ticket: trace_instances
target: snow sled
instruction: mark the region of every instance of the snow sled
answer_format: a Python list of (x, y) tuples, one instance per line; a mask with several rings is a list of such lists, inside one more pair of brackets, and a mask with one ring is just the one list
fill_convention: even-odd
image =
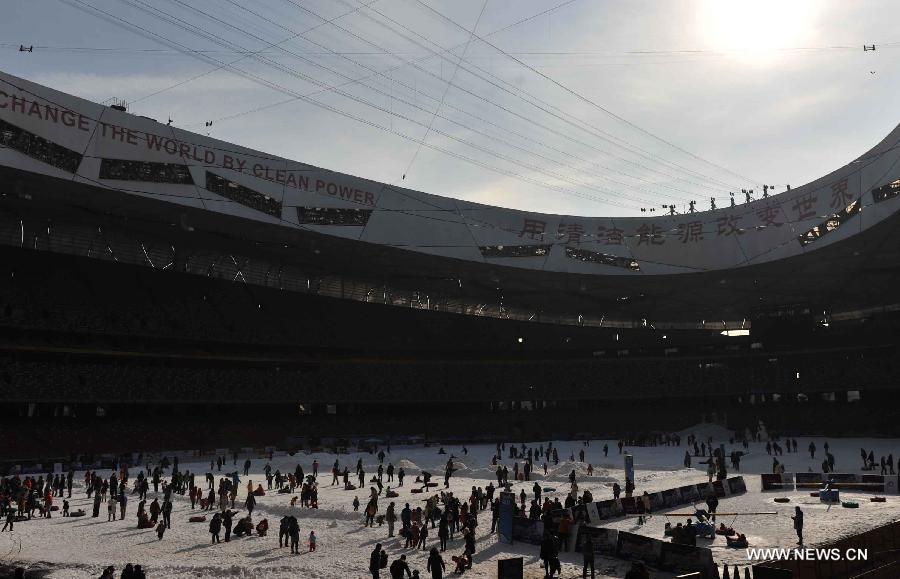
[(430, 482), (425, 485), (429, 488), (437, 487), (439, 483), (435, 482)]
[(189, 517), (189, 522), (193, 523), (204, 522), (206, 521), (206, 516), (204, 515), (197, 515)]
[(409, 492), (416, 494), (422, 493), (424, 491), (420, 488), (413, 488), (409, 490), (411, 491)]
[(737, 537), (726, 537), (726, 546), (730, 548), (748, 548), (748, 541), (744, 535), (740, 535)]
[(81, 509), (74, 511), (69, 514), (70, 517), (81, 517), (85, 516), (85, 511)]
[(870, 497), (870, 502), (873, 502), (882, 503), (886, 502), (886, 498), (884, 497), (877, 496), (873, 497)]
[(288, 494), (291, 492), (289, 487), (285, 486), (278, 490), (278, 494)]
[(779, 503), (789, 503), (790, 501), (791, 500), (787, 497), (776, 497), (775, 499), (774, 497), (774, 502)]
[(344, 491), (345, 490), (356, 490), (357, 487), (355, 485), (351, 484), (348, 483), (345, 487)]
[(841, 504), (843, 508), (857, 508), (859, 507), (859, 503), (851, 501), (842, 501)]
[(543, 487), (542, 490), (543, 493), (548, 493), (557, 491), (556, 490), (556, 488), (550, 487)]
[(50, 508), (51, 511), (59, 511), (59, 506), (57, 505), (52, 505)]
[(399, 493), (398, 493), (394, 491), (388, 491), (386, 494), (386, 498), (395, 498), (399, 497)]
[(716, 529), (715, 533), (718, 535), (722, 535), (728, 537), (733, 537), (736, 533), (732, 527), (725, 527), (724, 524), (720, 524), (720, 526)]
[(820, 494), (819, 492), (811, 492), (810, 495), (810, 497), (814, 497), (817, 498), (821, 495)]
[(252, 494), (257, 497), (261, 496), (265, 496), (265, 490), (260, 487), (258, 487)]

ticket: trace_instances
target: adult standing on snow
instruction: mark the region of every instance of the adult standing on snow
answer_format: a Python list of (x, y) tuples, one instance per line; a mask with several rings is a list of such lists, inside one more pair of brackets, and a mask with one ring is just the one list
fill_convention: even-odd
[(804, 518), (804, 514), (798, 505), (795, 509), (795, 515), (792, 517), (793, 521), (793, 525), (798, 537), (798, 544), (803, 545), (803, 534)]
[(252, 513), (256, 504), (256, 500), (255, 496), (252, 492), (247, 494), (247, 498), (245, 502), (245, 506), (248, 512), (248, 515), (252, 516)]
[(222, 522), (219, 513), (215, 513), (210, 523), (209, 530), (212, 536), (212, 544), (220, 543), (219, 535), (221, 530)]
[(446, 569), (446, 565), (444, 562), (437, 549), (433, 547), (430, 552), (427, 562), (427, 571), (431, 572), (432, 579), (442, 579), (443, 573)]
[(369, 570), (373, 578), (374, 579), (379, 579), (381, 566), (382, 552), (382, 545), (378, 542), (370, 555), (369, 566)]

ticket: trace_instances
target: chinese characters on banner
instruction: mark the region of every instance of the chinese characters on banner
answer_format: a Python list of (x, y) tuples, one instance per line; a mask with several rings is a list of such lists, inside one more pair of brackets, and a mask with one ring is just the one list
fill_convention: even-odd
[[(575, 246), (587, 243), (609, 246), (623, 246), (629, 238), (637, 246), (655, 247), (667, 243), (696, 244), (702, 242), (713, 242), (722, 238), (743, 236), (749, 231), (761, 231), (768, 227), (781, 227), (787, 223), (807, 220), (816, 217), (820, 212), (818, 205), (820, 192), (809, 192), (777, 204), (767, 202), (764, 206), (752, 209), (743, 214), (732, 212), (716, 217), (716, 211), (704, 220), (686, 221), (672, 225), (657, 221), (644, 222), (625, 229), (613, 223), (595, 226), (568, 221), (560, 221), (556, 229), (555, 242), (567, 246)], [(851, 190), (848, 178), (842, 178), (824, 190), (830, 193), (829, 206), (833, 212), (840, 212), (850, 205), (857, 197)], [(524, 218), (517, 234), (519, 238), (540, 242), (549, 234), (547, 221), (536, 218)], [(632, 223), (632, 219), (622, 221)]]

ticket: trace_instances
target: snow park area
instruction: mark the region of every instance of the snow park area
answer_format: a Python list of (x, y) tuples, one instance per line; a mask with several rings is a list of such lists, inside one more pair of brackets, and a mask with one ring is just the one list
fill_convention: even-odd
[[(433, 576), (426, 569), (430, 548), (439, 546), (438, 528), (430, 529), (423, 548), (407, 548), (399, 533), (403, 506), (424, 507), (426, 498), (444, 491), (444, 471), (449, 458), (454, 468), (447, 490), (465, 502), (475, 489), (497, 484), (496, 467), (492, 463), (498, 447), (492, 444), (460, 444), (380, 447), (385, 453), (383, 468), (393, 465), (393, 482), (384, 474), (374, 525), (364, 526), (372, 479), (379, 466), (378, 453), (276, 452), (271, 457), (255, 454), (228, 455), (220, 471), (213, 455), (200, 458), (180, 455), (178, 470), (195, 474), (195, 484), (208, 496), (207, 473), (212, 473), (215, 483), (237, 471), (238, 480), (233, 532), (247, 515), (247, 490), (261, 487), (265, 494), (255, 498), (250, 535), (213, 542), (209, 525), (220, 504), (204, 511), (199, 503), (192, 509), (189, 493), (172, 492), (171, 524), (160, 539), (155, 526), (139, 530), (137, 514), (139, 495), (133, 490), (138, 472), (149, 465), (129, 466), (125, 519), (110, 521), (106, 501), (100, 505), (99, 517), (92, 517), (94, 502), (86, 493), (84, 471), (76, 471), (68, 512), (84, 511), (86, 515), (64, 517), (61, 510), (52, 510), (50, 519), (38, 513), (0, 533), (0, 563), (11, 576), (16, 565), (26, 569), (26, 577), (73, 578), (99, 577), (110, 564), (117, 579), (127, 563), (140, 564), (148, 577), (370, 578), (369, 561), (376, 544), (381, 543), (389, 562), (379, 577), (390, 577), (389, 566), (404, 554), (410, 568), (424, 578)], [(840, 503), (823, 503), (806, 489), (762, 491), (760, 474), (773, 472), (773, 460), (764, 441), (730, 442), (734, 434), (718, 426), (703, 425), (681, 432), (681, 445), (623, 446), (633, 456), (635, 495), (708, 482), (706, 458), (691, 456), (691, 467), (684, 467), (688, 435), (703, 443), (724, 444), (727, 456), (733, 451), (744, 451), (738, 472), (728, 462), (728, 476), (743, 475), (747, 491), (719, 498), (718, 512), (741, 515), (719, 515), (719, 521), (745, 535), (751, 548), (794, 548), (798, 541), (791, 516), (798, 505), (805, 514), (805, 545), (821, 545), (896, 520), (900, 514), (900, 497), (887, 495), (884, 502), (871, 502), (872, 492), (841, 491), (841, 500), (857, 502), (859, 508), (843, 508)], [(521, 451), (523, 442), (507, 443), (497, 464), (508, 467), (517, 504), (523, 489), (530, 504), (536, 480), (545, 496), (565, 502), (573, 469), (579, 496), (589, 490), (595, 502), (613, 498), (613, 484), (625, 486), (625, 462), (616, 440), (553, 441), (560, 462), (537, 457), (531, 481), (514, 481), (513, 470), (521, 471), (525, 461), (508, 457), (510, 445)], [(879, 474), (881, 456), (900, 457), (900, 439), (831, 439), (797, 436), (798, 451), (776, 456), (789, 473), (820, 472), (826, 443), (839, 473), (860, 473), (862, 466), (860, 448), (874, 453)], [(476, 518), (474, 563), (461, 575), (472, 579), (498, 577), (498, 560), (522, 556), (525, 578), (544, 577), (539, 545), (524, 542), (502, 543), (492, 531), (490, 507)], [(665, 514), (694, 512), (692, 504), (653, 511), (644, 521), (636, 516), (618, 516), (602, 521), (605, 527), (665, 540), (665, 523), (685, 522), (685, 517)], [(312, 475), (315, 461), (318, 465), (316, 505), (303, 506), (299, 488), (282, 494), (268, 485), (266, 473), (293, 474), (299, 464), (305, 476)], [(708, 548), (718, 569), (726, 563), (743, 568), (749, 565), (747, 549), (728, 547), (724, 536), (698, 540), (698, 546)], [(624, 577), (633, 566), (630, 561), (598, 555), (595, 562), (596, 577)], [(569, 551), (560, 548), (560, 578), (582, 577), (582, 557), (570, 540)], [(295, 516), (299, 527), (299, 553), (279, 544), (279, 525), (284, 516)], [(456, 531), (441, 555), (447, 566), (443, 576), (455, 576), (452, 558), (463, 555), (466, 540)], [(358, 484), (357, 464), (361, 460), (366, 486), (346, 491), (342, 480), (334, 485), (331, 470), (336, 459), (342, 472), (347, 466), (351, 484)], [(146, 510), (155, 498), (164, 503), (164, 483), (171, 479), (171, 467), (165, 469), (156, 493), (150, 476)], [(392, 501), (398, 518), (393, 538), (387, 524), (378, 524)], [(431, 472), (434, 486), (423, 492), (416, 478)], [(525, 449), (547, 448), (547, 441), (525, 441)], [(650, 577), (672, 577), (676, 574), (649, 568)], [(269, 531), (261, 537), (256, 526), (265, 518)], [(108, 480), (113, 469), (97, 469), (97, 475)], [(151, 473), (163, 457), (149, 456)], [(308, 546), (312, 530), (317, 538), (314, 552)], [(401, 466), (406, 475), (399, 487), (398, 474)], [(64, 497), (56, 496), (52, 504), (61, 507)], [(816, 445), (815, 459), (809, 453), (810, 442)], [(244, 474), (245, 460), (250, 460), (249, 474)], [(398, 496), (387, 498), (388, 487)]]

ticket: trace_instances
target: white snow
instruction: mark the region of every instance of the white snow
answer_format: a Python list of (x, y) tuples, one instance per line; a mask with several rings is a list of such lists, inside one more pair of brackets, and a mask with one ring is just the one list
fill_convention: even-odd
[[(273, 491), (258, 499), (253, 521), (268, 517), (271, 529), (267, 537), (234, 538), (231, 542), (212, 546), (207, 523), (188, 523), (191, 507), (187, 496), (174, 495), (173, 527), (160, 542), (152, 529), (136, 529), (137, 495), (130, 496), (125, 521), (107, 522), (103, 508), (99, 519), (90, 518), (91, 505), (82, 488), (83, 473), (76, 473), (71, 509), (85, 508), (88, 517), (64, 518), (57, 511), (51, 520), (39, 519), (15, 524), (15, 533), (0, 533), (0, 562), (16, 562), (30, 569), (50, 569), (49, 578), (97, 578), (105, 565), (113, 564), (119, 572), (126, 562), (143, 564), (151, 578), (226, 576), (238, 578), (368, 578), (367, 561), (375, 542), (382, 542), (392, 560), (404, 552), (412, 567), (425, 576), (426, 551), (404, 550), (397, 539), (387, 539), (387, 527), (364, 528), (362, 512), (353, 513), (351, 502), (356, 495), (364, 505), (369, 489), (344, 491), (341, 486), (331, 486), (330, 467), (336, 456), (326, 453), (297, 455), (276, 454), (271, 464), (285, 473), (292, 472), (298, 461), (309, 474), (314, 458), (320, 462), (319, 510), (289, 506), (290, 497), (300, 493), (278, 494)], [(791, 547), (797, 542), (789, 517), (797, 504), (805, 511), (807, 545), (823, 543), (892, 521), (900, 515), (900, 497), (889, 496), (886, 503), (869, 503), (870, 492), (842, 492), (842, 498), (859, 501), (859, 510), (822, 504), (807, 491), (761, 493), (758, 473), (771, 472), (771, 460), (761, 443), (751, 443), (750, 452), (740, 463), (749, 492), (720, 500), (719, 512), (777, 511), (777, 515), (736, 517), (732, 526), (746, 534), (752, 547)], [(624, 482), (623, 464), (614, 441), (593, 441), (585, 449), (587, 462), (594, 464), (594, 477), (586, 477), (586, 465), (562, 461), (543, 475), (543, 460), (536, 461), (535, 479), (553, 483), (562, 501), (572, 467), (577, 471), (580, 491), (590, 489), (596, 500), (611, 498), (613, 481)], [(685, 446), (631, 447), (636, 467), (636, 494), (705, 481), (705, 464), (693, 469), (682, 469)], [(490, 514), (480, 514), (474, 569), (463, 576), (474, 578), (496, 577), (498, 558), (525, 556), (526, 577), (542, 577), (537, 547), (528, 544), (502, 545), (490, 534)], [(384, 483), (400, 493), (396, 507), (421, 505), (425, 496), (408, 492), (421, 469), (428, 470), (440, 484), (448, 455), (438, 455), (436, 447), (393, 447), (384, 462), (407, 469), (406, 484)], [(472, 487), (496, 482), (490, 459), (495, 449), (494, 444), (468, 445), (469, 455), (462, 455), (460, 447), (444, 447), (467, 466), (453, 475), (450, 489), (461, 498), (467, 498)], [(860, 472), (859, 448), (873, 449), (877, 458), (900, 449), (897, 439), (829, 439), (838, 472)], [(822, 459), (824, 438), (797, 437), (800, 452), (779, 457), (788, 472), (818, 471)], [(278, 547), (278, 520), (287, 512), (300, 518), (302, 554), (296, 556)], [(667, 518), (656, 512), (646, 525), (638, 527), (636, 517), (607, 521), (604, 526), (660, 537)], [(248, 479), (265, 486), (265, 458), (253, 457), (250, 477), (242, 476), (236, 508), (242, 508)], [(720, 536), (710, 546), (717, 562), (747, 564), (745, 551), (725, 548)], [(378, 467), (376, 455), (353, 453), (336, 457), (352, 471), (360, 457), (369, 480)], [(597, 558), (598, 577), (622, 577), (630, 564), (613, 559)], [(580, 553), (563, 554), (563, 577), (581, 577)], [(179, 468), (197, 473), (197, 484), (205, 488), (203, 477), (209, 468), (209, 458), (199, 463), (182, 462)], [(581, 441), (556, 441), (561, 459), (582, 449)], [(312, 529), (318, 536), (317, 552), (305, 554), (305, 538)], [(443, 556), (451, 569), (450, 557), (463, 551), (459, 534)], [(237, 468), (229, 462), (216, 477), (240, 468), (245, 456), (239, 458)], [(812, 439), (819, 449), (814, 461), (805, 450)], [(699, 427), (693, 430), (703, 440), (714, 430)], [(524, 487), (529, 495), (533, 482), (514, 484), (515, 493)], [(790, 504), (774, 503), (775, 496), (790, 496)], [(603, 442), (609, 443), (610, 456), (602, 457)], [(438, 541), (434, 531), (429, 536), (429, 548)], [(390, 501), (379, 499), (380, 514)], [(720, 517), (719, 521), (732, 524), (732, 517)], [(689, 506), (669, 510), (687, 513)], [(512, 460), (504, 459), (503, 463), (512, 468)], [(109, 470), (98, 473), (108, 478)]]

